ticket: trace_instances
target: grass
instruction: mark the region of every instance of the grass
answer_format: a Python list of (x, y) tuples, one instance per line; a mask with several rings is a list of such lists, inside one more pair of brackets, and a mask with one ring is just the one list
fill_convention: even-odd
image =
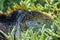
[[(18, 37), (16, 40), (20, 40), (20, 39), (24, 40), (60, 40), (60, 34), (59, 30), (60, 32), (60, 27), (58, 26), (54, 23), (52, 24), (54, 25), (49, 26), (52, 28), (46, 28), (46, 24), (44, 24), (40, 29), (39, 27), (38, 31), (34, 31), (33, 29), (35, 28), (31, 26), (30, 27), (27, 31), (21, 32), (23, 31), (20, 32), (21, 36), (21, 38), (19, 39)], [(12, 35), (10, 39), (10, 40), (14, 40), (13, 39)], [(12, 34), (13, 34), (12, 32), (11, 36)]]
[[(47, 24), (42, 25), (42, 27), (38, 29), (38, 31), (35, 31), (33, 26), (30, 26), (30, 28), (25, 31), (23, 31), (23, 32), (19, 30), (18, 31), (20, 31), (21, 38), (19, 38), (19, 36), (16, 38), (16, 40), (20, 40), (21, 39), (21, 40), (60, 40), (60, 27), (56, 23), (53, 23), (51, 26), (48, 26), (48, 28), (47, 28)], [(14, 34), (15, 32), (14, 31), (15, 31), (15, 26), (10, 34), (10, 32), (8, 38), (9, 40), (14, 40)], [(50, 28), (51, 27), (51, 28)], [(5, 34), (4, 35), (5, 35)]]
[[(36, 11), (46, 12), (48, 14), (52, 15), (55, 18), (55, 21), (50, 25), (49, 23), (48, 24), (45, 24), (43, 26), (42, 25), (40, 29), (38, 29), (38, 31), (34, 31), (33, 29), (34, 29), (33, 26), (30, 26), (30, 28), (26, 30), (28, 30), (23, 32), (19, 30), (18, 31), (20, 31), (21, 37), (20, 39), (17, 37), (16, 40), (20, 40), (22, 38), (22, 40), (60, 40), (60, 0), (25, 0), (23, 1), (23, 0), (20, 0), (16, 2), (16, 0), (15, 1), (11, 1), (11, 0), (9, 1), (10, 3), (8, 4), (8, 6), (5, 5), (5, 6), (3, 6), (4, 5), (4, 0), (2, 2), (0, 0), (1, 4), (0, 4), (1, 6), (0, 6), (0, 11), (3, 11), (1, 13), (3, 12), (9, 13), (12, 12), (12, 11), (17, 10), (17, 9), (26, 10), (30, 11), (31, 10), (32, 11), (32, 10), (35, 10)], [(0, 32), (2, 32), (9, 40), (14, 40), (14, 33), (16, 33), (14, 32), (15, 31), (15, 28), (13, 28), (13, 30), (11, 31), (11, 33), (9, 33), (9, 35), (4, 34), (1, 30)], [(5, 2), (5, 4), (8, 2)], [(8, 7), (6, 8), (6, 7)], [(18, 8), (17, 7), (18, 7)]]

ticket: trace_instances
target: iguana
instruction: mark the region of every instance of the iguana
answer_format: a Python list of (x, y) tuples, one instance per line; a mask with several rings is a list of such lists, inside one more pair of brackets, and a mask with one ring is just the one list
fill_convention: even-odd
[[(37, 21), (41, 23), (48, 23), (48, 22), (51, 22), (54, 21), (54, 18), (51, 16), (47, 14), (45, 14), (41, 12), (37, 12), (37, 11), (25, 11), (25, 10), (17, 10), (9, 14), (8, 15), (3, 13), (3, 14), (0, 14), (0, 23), (4, 25), (0, 25), (0, 27), (1, 27), (0, 30), (4, 31), (6, 33), (10, 32), (10, 26), (13, 28), (14, 25), (16, 26), (16, 32), (18, 30), (19, 26), (21, 30), (26, 30), (27, 29), (27, 24), (25, 23), (27, 20), (30, 20), (30, 21)], [(7, 27), (5, 28), (5, 27)], [(9, 31), (7, 32), (7, 31)], [(7, 26), (6, 25), (7, 25)], [(2, 26), (2, 27), (1, 26)], [(1, 29), (2, 28), (2, 29)], [(5, 30), (6, 30), (6, 31)], [(1, 35), (0, 36), (1, 36)]]

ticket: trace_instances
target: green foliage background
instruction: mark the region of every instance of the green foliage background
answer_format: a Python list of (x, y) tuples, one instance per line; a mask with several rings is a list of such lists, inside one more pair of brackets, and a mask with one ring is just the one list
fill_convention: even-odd
[[(45, 12), (49, 13), (50, 12), (53, 14), (57, 13), (59, 15), (55, 17), (55, 21), (51, 24), (53, 25), (48, 26), (50, 25), (44, 24), (41, 29), (40, 28), (38, 32), (34, 32), (33, 34), (33, 28), (32, 27), (28, 29), (28, 30), (24, 32), (20, 32), (23, 37), (23, 40), (60, 40), (60, 0), (0, 0), (0, 11), (2, 11), (3, 13), (3, 11), (7, 12), (7, 8), (9, 7), (13, 8), (11, 7), (16, 4), (16, 3), (24, 7), (28, 10), (33, 10), (38, 11)], [(7, 39), (11, 40), (14, 40), (14, 35), (13, 37), (14, 33), (14, 29), (15, 29), (14, 27), (11, 33), (9, 33), (9, 38)], [(18, 38), (16, 38), (16, 40), (21, 40)], [(47, 28), (46, 29), (46, 27), (47, 27)], [(50, 28), (49, 29), (49, 27), (50, 27)]]

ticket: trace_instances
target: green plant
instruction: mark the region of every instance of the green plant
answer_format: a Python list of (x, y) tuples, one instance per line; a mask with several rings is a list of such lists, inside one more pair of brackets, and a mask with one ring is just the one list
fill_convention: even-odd
[[(50, 24), (48, 23), (49, 24), (45, 24), (41, 27), (43, 28), (41, 28), (36, 32), (37, 31), (34, 32), (32, 27), (33, 27), (33, 26), (29, 28), (28, 30), (27, 28), (27, 31), (22, 32), (19, 30), (17, 31), (20, 31), (21, 35), (23, 40), (60, 40), (60, 0), (12, 0), (14, 1), (10, 0), (6, 1), (7, 0), (1, 0), (3, 1), (0, 0), (0, 5), (1, 5), (0, 7), (0, 11), (5, 11), (6, 12), (9, 7), (13, 10), (12, 6), (15, 6), (16, 4), (20, 4), (18, 5), (24, 8), (28, 11), (38, 11), (45, 12), (50, 14), (51, 12), (51, 14), (55, 19), (55, 21), (54, 22)], [(14, 33), (15, 29), (14, 27), (13, 29), (10, 34), (9, 32), (9, 35), (7, 35), (1, 31), (0, 32), (2, 32), (9, 40), (14, 40), (14, 35), (15, 31)], [(16, 40), (19, 40), (19, 38), (16, 38)], [(7, 5), (6, 6), (6, 4), (7, 4)], [(8, 37), (9, 37), (10, 38), (8, 38)]]

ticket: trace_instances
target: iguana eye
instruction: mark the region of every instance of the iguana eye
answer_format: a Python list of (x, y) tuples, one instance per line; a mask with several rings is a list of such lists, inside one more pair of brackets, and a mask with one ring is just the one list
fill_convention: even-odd
[(42, 23), (38, 22), (36, 23), (40, 24)]

